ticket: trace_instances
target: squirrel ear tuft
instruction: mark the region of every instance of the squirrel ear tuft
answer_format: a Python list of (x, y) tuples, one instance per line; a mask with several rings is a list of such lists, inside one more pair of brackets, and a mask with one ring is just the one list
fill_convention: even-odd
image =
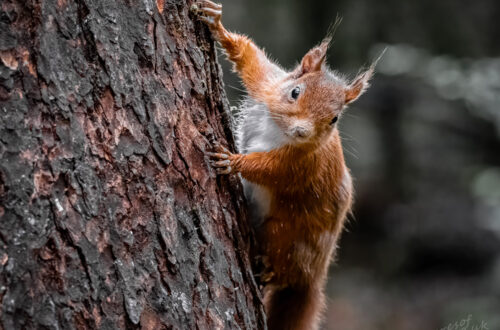
[(301, 74), (318, 71), (322, 70), (326, 58), (326, 54), (329, 47), (332, 42), (334, 34), (342, 21), (342, 19), (338, 14), (335, 20), (329, 27), (326, 36), (320, 44), (309, 51), (303, 58), (301, 62)]
[(301, 62), (301, 69), (302, 74), (313, 72), (321, 70), (326, 58), (326, 53), (328, 49), (329, 40), (324, 40), (320, 45), (315, 47), (308, 52), (303, 58)]
[(361, 96), (364, 92), (369, 86), (369, 82), (374, 72), (373, 68), (370, 69), (358, 75), (353, 81), (353, 82), (348, 85), (345, 91), (345, 104), (351, 103)]
[(371, 65), (368, 70), (365, 71), (358, 75), (349, 85), (346, 89), (345, 94), (345, 104), (351, 103), (364, 93), (369, 86), (369, 82), (373, 75), (375, 70), (376, 66), (385, 53), (387, 48), (385, 48), (378, 57)]

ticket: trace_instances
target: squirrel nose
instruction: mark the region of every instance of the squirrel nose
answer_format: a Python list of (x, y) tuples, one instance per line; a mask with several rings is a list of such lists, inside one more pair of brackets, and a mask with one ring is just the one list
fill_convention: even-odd
[(308, 136), (309, 134), (309, 130), (304, 127), (300, 126), (295, 126), (292, 130), (293, 135), (296, 137), (304, 138)]

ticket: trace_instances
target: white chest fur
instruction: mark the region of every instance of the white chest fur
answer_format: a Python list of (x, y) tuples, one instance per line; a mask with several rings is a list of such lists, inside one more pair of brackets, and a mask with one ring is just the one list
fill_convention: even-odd
[(239, 119), (237, 131), (237, 141), (240, 152), (245, 153), (268, 151), (279, 147), (289, 142), (288, 138), (283, 133), (281, 129), (275, 123), (267, 107), (261, 103), (257, 103), (251, 99), (249, 99), (243, 103), (242, 108), (241, 118)]
[[(240, 152), (246, 154), (254, 152), (265, 152), (279, 147), (289, 142), (287, 138), (276, 124), (272, 118), (267, 107), (261, 103), (257, 103), (251, 99), (243, 103), (241, 116), (238, 123), (237, 134), (237, 143)], [(270, 205), (270, 193), (265, 187), (254, 184), (243, 179), (243, 183), (246, 197), (250, 205), (250, 209), (252, 221), (257, 224), (261, 222), (264, 216), (268, 213)]]

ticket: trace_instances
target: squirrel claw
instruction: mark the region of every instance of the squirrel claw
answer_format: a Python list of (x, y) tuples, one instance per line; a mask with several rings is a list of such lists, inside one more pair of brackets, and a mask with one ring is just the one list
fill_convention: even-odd
[(226, 160), (215, 161), (211, 162), (212, 167), (221, 168), (227, 167), (231, 165), (231, 161), (228, 159), (224, 159)]
[(225, 153), (217, 153), (207, 152), (207, 154), (210, 158), (215, 159), (223, 159), (227, 160), (229, 157), (230, 156)]
[(222, 14), (222, 5), (214, 3), (210, 1), (205, 0), (198, 3), (198, 10), (201, 16), (199, 18), (208, 25), (209, 28), (214, 31), (218, 29), (216, 28), (219, 26)]
[(215, 18), (213, 19), (220, 18), (222, 14), (222, 11), (219, 9), (215, 9), (207, 7), (201, 7), (200, 10), (202, 13), (206, 15)]
[(208, 8), (220, 10), (222, 9), (222, 5), (220, 4), (218, 4), (208, 0), (204, 0), (200, 2), (200, 4)]
[(268, 283), (272, 281), (275, 276), (274, 272), (270, 271), (272, 272), (266, 272), (261, 275), (261, 281), (264, 283)]
[(232, 170), (231, 166), (229, 166), (225, 168), (217, 168), (216, 170), (217, 174), (229, 174), (233, 171)]
[(231, 158), (232, 154), (229, 150), (218, 143), (215, 143), (215, 148), (214, 148), (216, 152), (207, 152), (206, 154), (210, 159), (210, 165), (216, 170), (217, 174), (230, 174), (233, 170)]
[(218, 143), (216, 143), (215, 146), (216, 150), (220, 153), (230, 155), (231, 153), (227, 148)]

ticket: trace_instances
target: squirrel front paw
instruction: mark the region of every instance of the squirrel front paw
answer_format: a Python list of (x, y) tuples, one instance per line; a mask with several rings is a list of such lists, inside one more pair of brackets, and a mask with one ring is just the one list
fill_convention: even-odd
[(209, 28), (216, 37), (218, 33), (221, 23), (220, 24), (222, 13), (222, 5), (213, 2), (208, 0), (203, 0), (197, 4), (200, 21), (201, 20), (206, 23)]
[(215, 144), (215, 152), (208, 152), (207, 154), (211, 160), (210, 165), (216, 170), (217, 174), (229, 174), (233, 172), (234, 168), (233, 159), (235, 155), (231, 153), (228, 149), (219, 144)]

